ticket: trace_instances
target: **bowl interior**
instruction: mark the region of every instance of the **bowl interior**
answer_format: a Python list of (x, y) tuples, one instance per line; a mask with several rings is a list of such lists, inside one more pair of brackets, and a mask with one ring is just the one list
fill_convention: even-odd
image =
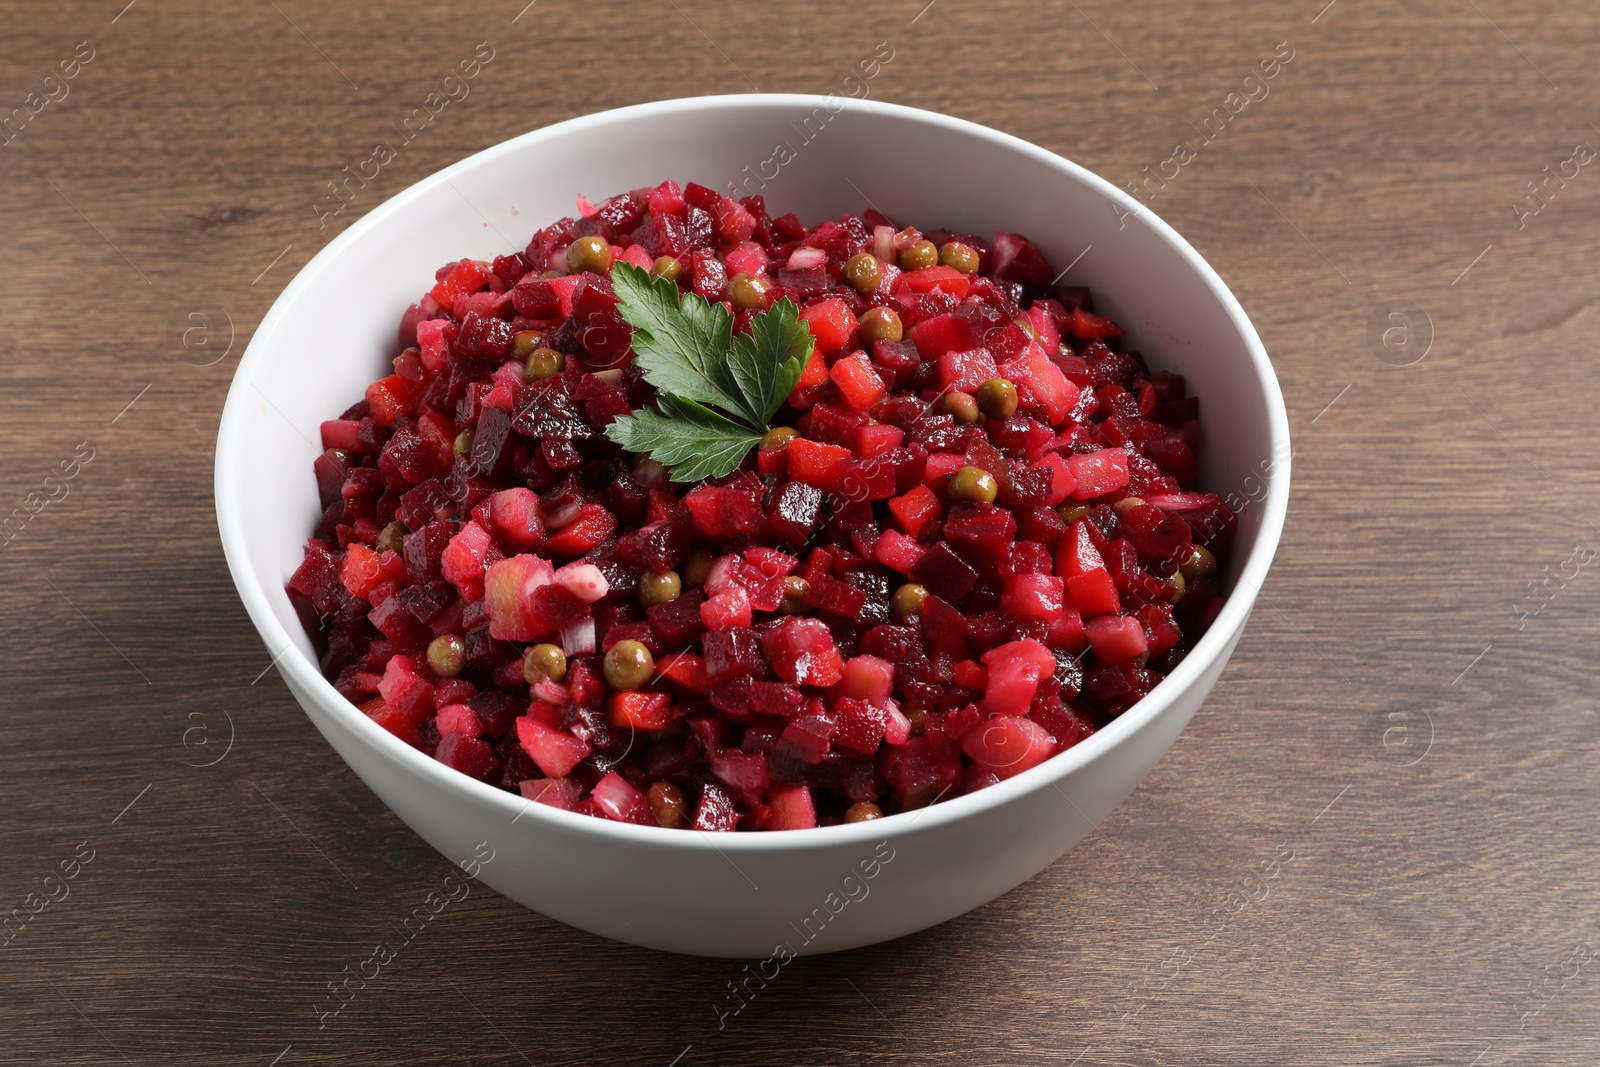
[(1254, 331), (1221, 282), (1179, 236), (1106, 182), (1031, 145), (971, 124), (911, 109), (830, 98), (751, 96), (672, 101), (609, 112), (540, 130), (487, 150), (417, 184), (376, 209), (324, 249), (289, 285), (253, 338), (237, 372), (219, 439), (217, 490), (224, 544), (245, 601), (272, 647), (307, 684), (318, 684), (313, 650), (283, 589), (320, 514), (311, 463), (319, 451), (319, 424), (358, 400), (397, 353), (396, 327), (403, 309), (431, 285), (436, 267), (463, 257), (486, 258), (523, 248), (534, 229), (573, 212), (579, 193), (595, 200), (670, 177), (744, 195), (759, 192), (775, 214), (793, 210), (807, 224), (873, 206), (898, 222), (990, 235), (1004, 229), (1030, 236), (1068, 282), (1092, 286), (1098, 309), (1119, 320), (1154, 368), (1182, 373), (1201, 400), (1206, 434), (1201, 483), (1208, 490), (1257, 500), (1243, 512), (1230, 577), (1260, 583), (1276, 542), (1286, 496), (1287, 443), (1281, 396)]

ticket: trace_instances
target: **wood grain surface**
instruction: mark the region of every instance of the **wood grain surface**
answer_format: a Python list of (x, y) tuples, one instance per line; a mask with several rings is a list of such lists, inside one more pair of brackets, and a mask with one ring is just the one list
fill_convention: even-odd
[[(0, 1060), (7, 1064), (1062, 1064), (1581, 1065), (1600, 1056), (1596, 697), (1596, 253), (1600, 251), (1600, 168), (1576, 163), (1600, 144), (1600, 13), (1591, 6), (1490, 0), (1203, 2), (881, 0), (853, 5), (495, 0), (470, 5), (104, 0), (44, 5), (0, 7), (0, 117), (14, 115), (0, 150), (0, 514), (45, 504), (0, 550), (0, 610), (5, 639), (0, 904), (39, 911), (0, 948)], [(866, 950), (796, 962), (722, 1030), (715, 1009), (739, 965), (641, 951), (570, 930), (475, 885), (335, 1018), (314, 1008), (452, 869), (369, 793), (312, 728), (278, 679), (228, 580), (214, 525), (211, 477), (218, 414), (238, 355), (282, 286), (328, 240), (395, 191), (463, 156), (545, 123), (637, 101), (746, 90), (832, 92), (880, 40), (895, 48), (871, 94), (981, 122), (1060, 152), (1121, 184), (1204, 140), (1203, 121), (1285, 42), (1293, 60), (1149, 199), (1232, 285), (1275, 358), (1297, 443), (1290, 525), (1252, 621), (1210, 702), (1135, 795), (1069, 856), (995, 903), (932, 931)], [(318, 221), (328, 182), (359, 162), (483, 40), (495, 60), (337, 216)]]

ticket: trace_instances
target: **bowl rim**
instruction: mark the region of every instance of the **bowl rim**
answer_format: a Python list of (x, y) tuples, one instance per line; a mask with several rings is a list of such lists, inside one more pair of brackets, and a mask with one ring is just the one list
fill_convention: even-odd
[[(596, 112), (535, 129), (482, 150), (425, 177), (376, 206), (324, 246), (282, 290), (252, 336), (233, 377), (220, 419), (214, 473), (216, 513), (222, 546), (234, 584), (268, 651), (281, 647), (273, 662), (293, 687), (309, 694), (350, 732), (414, 774), (504, 815), (509, 823), (525, 819), (552, 832), (583, 835), (628, 845), (724, 854), (819, 849), (870, 843), (917, 827), (922, 833), (1008, 805), (1103, 757), (1153, 721), (1222, 654), (1226, 645), (1242, 630), (1274, 556), (1286, 517), (1290, 474), (1289, 424), (1280, 386), (1261, 340), (1241, 305), (1219, 275), (1181, 235), (1140, 201), (1082, 166), (1020, 138), (974, 122), (900, 104), (813, 94), (754, 93), (670, 99)], [(246, 395), (279, 325), (335, 258), (409, 204), (459, 176), (531, 144), (623, 120), (672, 117), (696, 112), (777, 107), (828, 109), (881, 116), (942, 129), (1039, 161), (1101, 194), (1175, 250), (1211, 291), (1243, 340), (1267, 408), (1271, 462), (1259, 533), (1216, 620), (1182, 663), (1154, 689), (1103, 729), (1037, 766), (977, 792), (864, 823), (819, 827), (797, 832), (694, 833), (621, 823), (546, 806), (468, 777), (409, 746), (365, 716), (327, 681), (279, 620), (247, 561), (240, 496), (246, 489), (229, 476), (245, 446), (242, 429)]]

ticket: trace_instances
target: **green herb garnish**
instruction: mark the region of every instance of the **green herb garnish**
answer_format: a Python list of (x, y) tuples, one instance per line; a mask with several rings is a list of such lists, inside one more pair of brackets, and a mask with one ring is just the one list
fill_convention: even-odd
[(620, 314), (633, 328), (634, 363), (658, 392), (657, 405), (617, 418), (606, 429), (606, 436), (629, 451), (647, 454), (670, 469), (673, 481), (686, 482), (732, 473), (770, 428), (770, 421), (794, 389), (815, 344), (792, 303), (785, 298), (751, 320), (751, 333), (734, 338), (730, 311), (694, 293), (680, 295), (675, 283), (627, 263), (618, 263), (610, 275)]

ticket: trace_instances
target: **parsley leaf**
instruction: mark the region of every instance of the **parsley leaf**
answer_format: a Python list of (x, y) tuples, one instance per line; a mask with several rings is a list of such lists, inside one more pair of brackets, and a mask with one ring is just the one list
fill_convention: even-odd
[(784, 299), (777, 302), (769, 311), (754, 317), (751, 322), (751, 333), (737, 337), (733, 340), (735, 358), (732, 362), (733, 376), (756, 409), (758, 423), (767, 424), (793, 390), (812, 351), (814, 340), (806, 327), (799, 322), (797, 309), (790, 301)]
[(725, 475), (737, 469), (794, 389), (815, 345), (794, 304), (785, 299), (751, 319), (749, 334), (732, 336), (732, 316), (725, 307), (692, 293), (681, 295), (675, 283), (627, 263), (618, 263), (610, 275), (620, 314), (633, 328), (633, 356), (645, 379), (657, 389), (657, 407), (642, 409), (612, 422), (606, 436), (630, 451), (647, 454), (672, 469), (672, 480), (683, 482)]
[(669, 467), (673, 481), (688, 482), (732, 473), (764, 434), (743, 426), (692, 400), (661, 394), (654, 409), (646, 408), (615, 419), (606, 429), (606, 435), (628, 451), (650, 454), (655, 460)]
[(610, 275), (620, 314), (634, 329), (632, 341), (636, 362), (647, 380), (660, 391), (715, 406), (746, 421), (755, 421), (729, 365), (728, 357), (733, 322), (726, 309), (692, 293), (681, 298), (676, 284), (663, 277), (652, 278), (646, 271), (631, 264), (618, 263)]

